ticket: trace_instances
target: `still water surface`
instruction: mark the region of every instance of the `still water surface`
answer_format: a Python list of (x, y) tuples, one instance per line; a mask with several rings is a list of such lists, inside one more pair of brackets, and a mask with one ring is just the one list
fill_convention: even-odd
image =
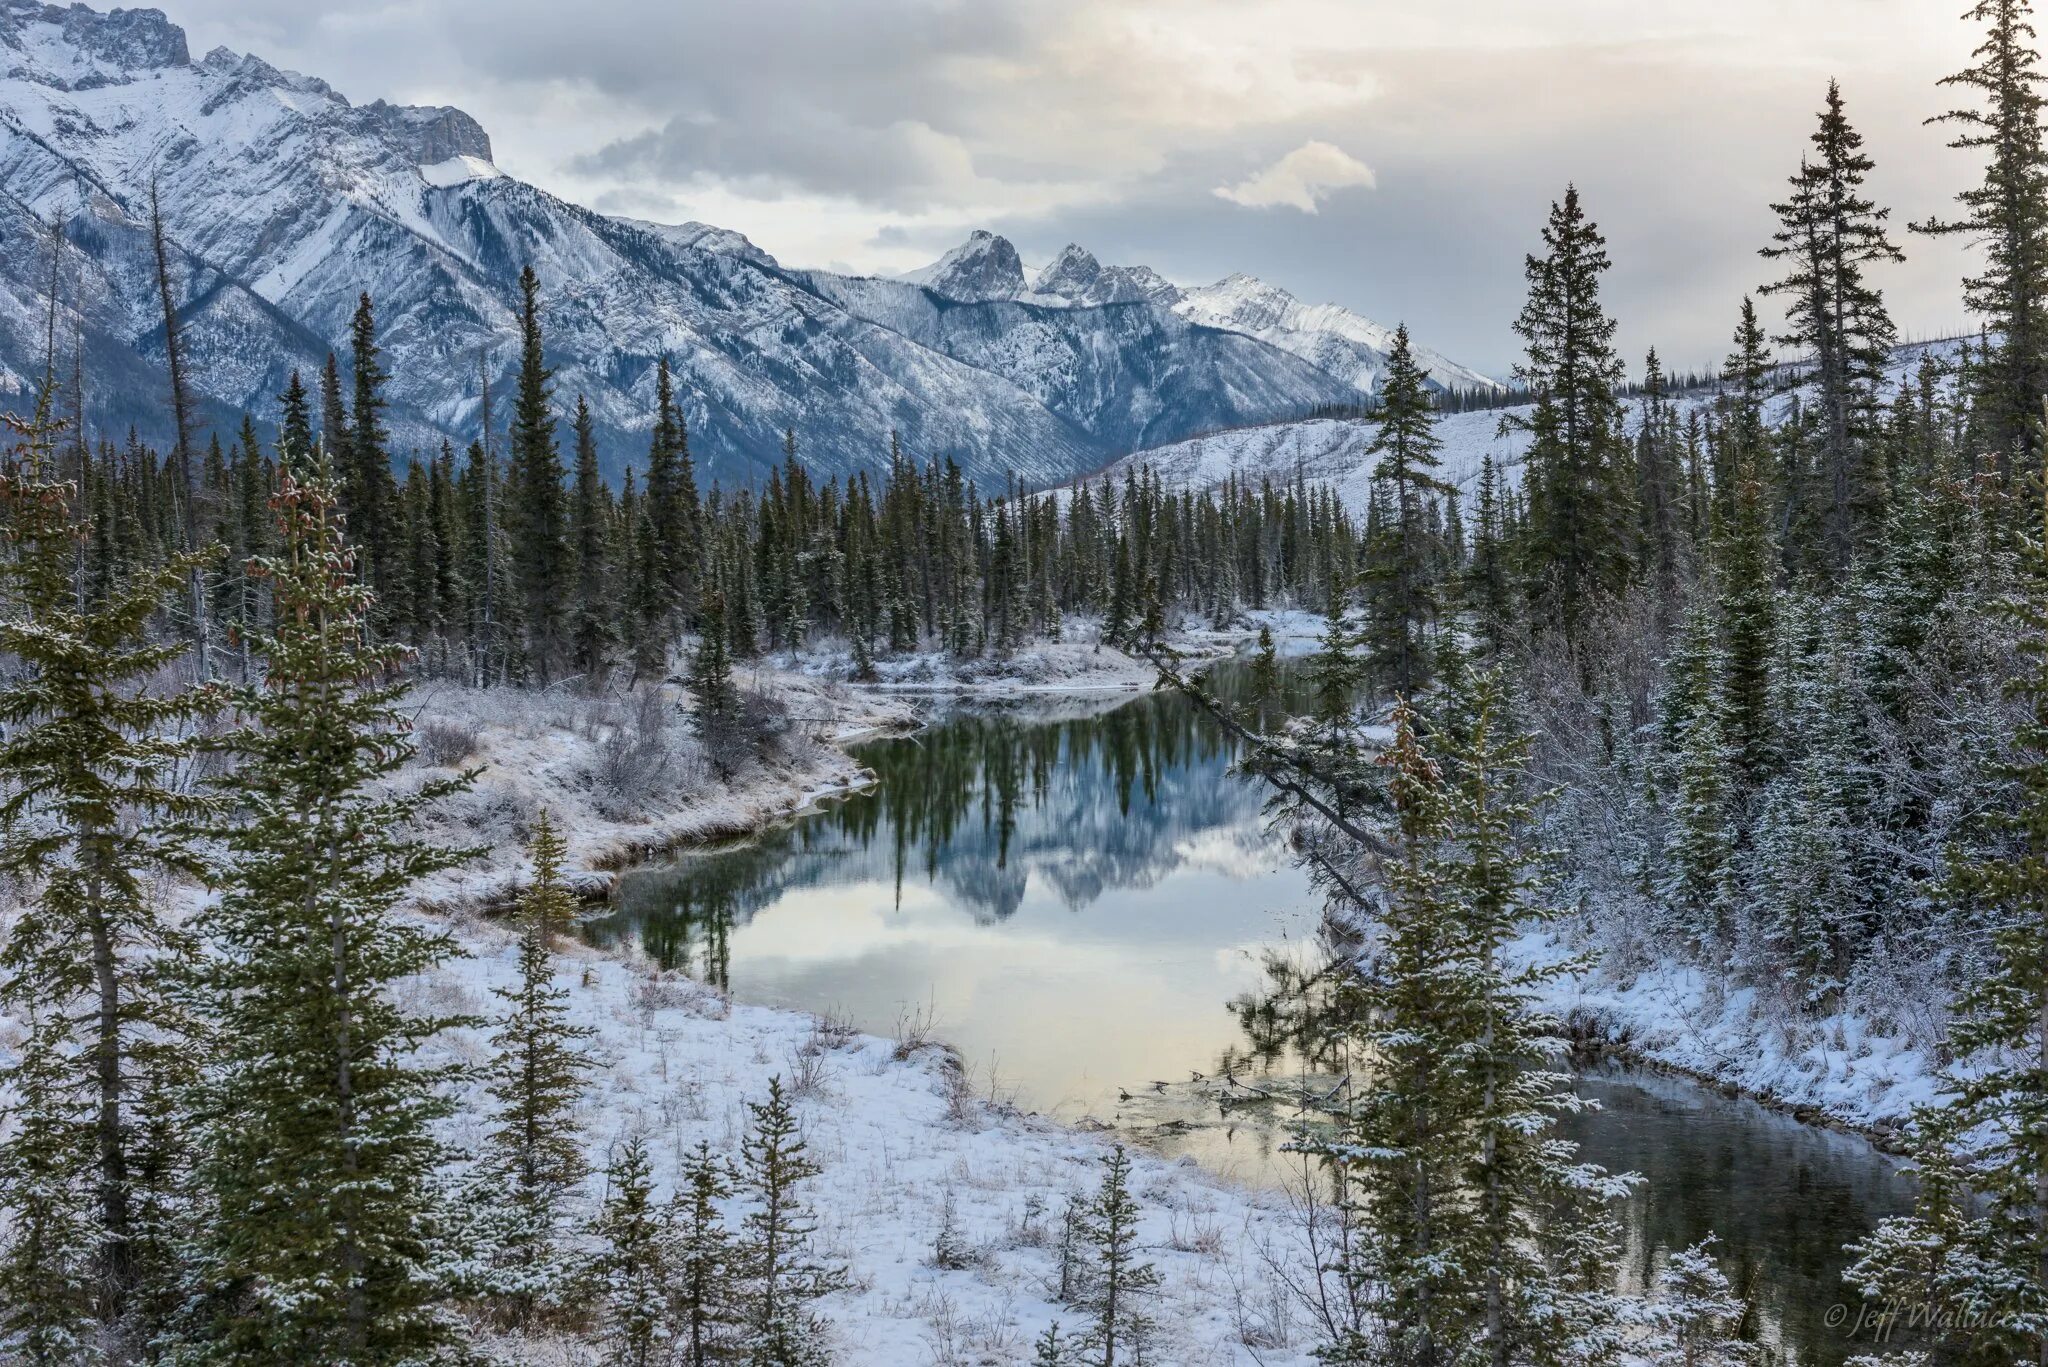
[[(882, 780), (876, 787), (739, 846), (633, 872), (621, 880), (614, 910), (585, 931), (598, 944), (636, 943), (657, 961), (718, 983), (743, 1000), (835, 1013), (883, 1035), (917, 1021), (957, 1046), (982, 1084), (1001, 1088), (1027, 1109), (1117, 1126), (1160, 1149), (1252, 1182), (1280, 1180), (1290, 1113), (1251, 1096), (1298, 1082), (1301, 1064), (1285, 1048), (1255, 1046), (1236, 1007), (1266, 989), (1268, 960), (1310, 955), (1315, 900), (1262, 819), (1263, 793), (1231, 773), (1228, 741), (1184, 699), (1154, 694), (961, 706), (915, 736), (875, 741), (857, 752)], [(1648, 1278), (1664, 1253), (1716, 1232), (1725, 1269), (1759, 1306), (1755, 1333), (1789, 1360), (1832, 1367), (1852, 1348), (1825, 1320), (1841, 1293), (1842, 1246), (1909, 1199), (1891, 1163), (1867, 1145), (1674, 1078), (1614, 1066), (1582, 1074), (1577, 1085), (1602, 1108), (1571, 1123), (1588, 1159), (1647, 1178), (1629, 1205), (1626, 1281)], [(1225, 666), (1211, 677), (1225, 692), (1244, 683), (1241, 667)]]

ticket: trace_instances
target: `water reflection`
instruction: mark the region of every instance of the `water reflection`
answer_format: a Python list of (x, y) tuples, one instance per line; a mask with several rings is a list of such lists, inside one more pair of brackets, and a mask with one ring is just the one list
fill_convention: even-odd
[(1830, 1307), (1852, 1300), (1841, 1280), (1847, 1245), (1884, 1216), (1908, 1209), (1913, 1188), (1896, 1166), (1858, 1138), (1807, 1125), (1742, 1097), (1727, 1097), (1686, 1080), (1616, 1064), (1582, 1071), (1577, 1088), (1600, 1103), (1600, 1111), (1564, 1120), (1563, 1131), (1581, 1144), (1583, 1157), (1616, 1170), (1633, 1170), (1646, 1179), (1628, 1204), (1624, 1286), (1648, 1285), (1663, 1257), (1713, 1232), (1723, 1268), (1756, 1309), (1755, 1337), (1778, 1348), (1782, 1359), (1830, 1367), (1871, 1346), (1854, 1344), (1825, 1320)]
[[(1256, 991), (1267, 956), (1296, 949), (1313, 923), (1304, 881), (1262, 823), (1263, 793), (1230, 771), (1231, 745), (1176, 695), (1154, 694), (959, 710), (919, 734), (861, 746), (857, 756), (879, 774), (880, 784), (747, 844), (622, 877), (613, 911), (585, 932), (600, 945), (634, 944), (665, 968), (687, 971), (753, 1001), (841, 1011), (863, 1028), (887, 1033), (909, 1014), (936, 1014), (940, 1031), (984, 1077), (995, 1072), (1029, 1109), (1135, 1127), (1227, 1169), (1262, 1168), (1280, 1135), (1270, 1115), (1226, 1119), (1194, 1080), (1241, 1043), (1227, 1002)], [(1237, 688), (1245, 671), (1225, 670), (1217, 686)]]
[[(985, 1084), (993, 1074), (1026, 1108), (1123, 1126), (1164, 1150), (1252, 1180), (1277, 1180), (1294, 1113), (1256, 1095), (1316, 1083), (1327, 998), (1299, 981), (1314, 960), (1312, 894), (1284, 851), (1263, 828), (1261, 791), (1230, 773), (1231, 745), (1196, 709), (1170, 694), (961, 709), (918, 734), (860, 748), (881, 784), (747, 844), (626, 875), (614, 911), (586, 931), (599, 944), (635, 944), (659, 964), (712, 981), (744, 1000), (841, 1012), (862, 1029), (887, 1034), (909, 1015), (932, 1017)], [(1842, 1247), (1909, 1198), (1890, 1165), (1866, 1145), (1669, 1077), (1607, 1068), (1579, 1081), (1605, 1108), (1569, 1125), (1590, 1160), (1649, 1179), (1630, 1204), (1627, 1282), (1646, 1284), (1663, 1256), (1715, 1231), (1726, 1268), (1760, 1307), (1755, 1334), (1794, 1361), (1835, 1367), (1850, 1346), (1824, 1324), (1827, 1308), (1841, 1300)], [(1213, 676), (1219, 691), (1243, 699), (1250, 671), (1228, 668)]]

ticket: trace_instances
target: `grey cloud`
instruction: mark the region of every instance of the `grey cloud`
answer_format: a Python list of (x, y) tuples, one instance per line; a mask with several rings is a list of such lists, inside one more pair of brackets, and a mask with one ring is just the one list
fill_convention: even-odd
[[(1145, 0), (782, 0), (654, 4), (641, 0), (425, 0), (400, 8), (311, 0), (283, 15), (273, 0), (169, 0), (173, 19), (192, 26), (194, 51), (222, 42), (328, 78), (352, 97), (456, 103), (483, 120), (507, 169), (612, 211), (710, 218), (778, 249), (763, 225), (810, 213), (827, 239), (791, 264), (844, 257), (861, 266), (945, 247), (974, 225), (1006, 231), (1035, 260), (1076, 239), (1108, 262), (1143, 262), (1190, 281), (1242, 270), (1414, 329), (1452, 356), (1499, 371), (1511, 363), (1522, 266), (1550, 199), (1576, 179), (1609, 237), (1615, 266), (1606, 291), (1632, 359), (1653, 342), (1678, 366), (1709, 363), (1723, 351), (1738, 299), (1768, 276), (1754, 252), (1770, 231), (1768, 204), (1796, 165), (1828, 75), (1839, 75), (1879, 168), (1872, 187), (1903, 221), (1944, 208), (1972, 167), (1918, 121), (1944, 103), (1933, 83), (1968, 53), (1968, 26), (1922, 18), (1925, 0), (1724, 0), (1708, 15), (1623, 0), (1559, 0), (1534, 36), (1526, 0), (1470, 0), (1457, 24), (1392, 0), (1179, 0), (1152, 29), (1113, 27)], [(1316, 215), (1246, 211), (1211, 194), (1313, 139), (1333, 144), (1375, 170), (1378, 188), (1332, 196)], [(1916, 332), (1959, 324), (1960, 247), (1899, 234), (1911, 260), (1880, 275), (1901, 324)], [(1187, 42), (1201, 25), (1243, 22), (1300, 41), (1279, 57)]]

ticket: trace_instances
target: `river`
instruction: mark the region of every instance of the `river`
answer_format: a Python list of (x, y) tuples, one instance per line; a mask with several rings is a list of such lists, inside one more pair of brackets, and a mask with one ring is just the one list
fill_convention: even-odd
[[(636, 943), (657, 961), (716, 983), (743, 1000), (831, 1013), (878, 1034), (924, 1029), (955, 1045), (983, 1088), (1064, 1120), (1105, 1125), (1248, 1182), (1287, 1181), (1291, 1163), (1277, 1152), (1293, 1113), (1257, 1095), (1303, 1085), (1305, 1066), (1259, 1017), (1273, 965), (1307, 961), (1315, 927), (1314, 897), (1263, 820), (1263, 792), (1231, 773), (1228, 741), (1185, 699), (1156, 695), (1055, 697), (953, 707), (916, 735), (875, 741), (857, 750), (880, 784), (740, 845), (637, 870), (620, 879), (611, 913), (585, 926), (596, 944)], [(1586, 1158), (1645, 1178), (1628, 1205), (1625, 1283), (1642, 1285), (1664, 1254), (1712, 1232), (1724, 1267), (1757, 1308), (1753, 1334), (1783, 1361), (1834, 1367), (1853, 1349), (1827, 1313), (1844, 1300), (1842, 1247), (1910, 1200), (1893, 1163), (1869, 1145), (1671, 1076), (1611, 1064), (1580, 1073), (1576, 1085), (1601, 1106), (1570, 1124)], [(1214, 676), (1225, 691), (1242, 684), (1242, 666), (1223, 666)]]

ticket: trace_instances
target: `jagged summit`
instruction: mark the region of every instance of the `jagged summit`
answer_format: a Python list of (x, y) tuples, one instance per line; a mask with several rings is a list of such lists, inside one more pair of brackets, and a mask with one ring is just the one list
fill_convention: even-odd
[(1142, 302), (1170, 303), (1179, 295), (1176, 287), (1148, 266), (1104, 266), (1091, 252), (1071, 242), (1033, 279), (1032, 290), (1036, 295), (1062, 299), (1081, 306)]
[(975, 479), (1056, 484), (1135, 448), (1357, 400), (1359, 385), (1294, 346), (1184, 314), (1180, 291), (1145, 267), (1107, 266), (1075, 246), (1029, 283), (1013, 244), (979, 231), (911, 283), (790, 270), (732, 230), (701, 224), (657, 224), (594, 213), (499, 171), (487, 131), (461, 109), (352, 102), (322, 80), (221, 48), (192, 61), (183, 32), (156, 10), (113, 11), (0, 0), (0, 391), (22, 392), (43, 369), (51, 221), (64, 226), (61, 308), (80, 317), (89, 426), (163, 435), (162, 323), (147, 228), (152, 183), (159, 189), (192, 386), (209, 424), (232, 431), (245, 410), (267, 421), (291, 370), (315, 373), (331, 349), (346, 355), (349, 318), (363, 292), (376, 304), (396, 458), (477, 437), (480, 362), (506, 395), (518, 344), (518, 272), (530, 263), (542, 281), (549, 360), (563, 406), (586, 399), (607, 470), (644, 460), (658, 361), (667, 357), (706, 477), (749, 483), (794, 427), (821, 473), (885, 467), (892, 433), (917, 457), (951, 456)]
[[(1027, 290), (1014, 248), (1004, 237), (977, 229), (967, 241), (932, 264), (901, 277), (950, 298), (972, 301), (1007, 299), (1041, 305), (1076, 307), (1145, 303), (1169, 309), (1192, 323), (1253, 337), (1324, 370), (1360, 396), (1376, 392), (1393, 344), (1394, 330), (1335, 304), (1307, 305), (1283, 288), (1242, 272), (1230, 274), (1212, 285), (1183, 289), (1147, 266), (1106, 265), (1079, 244), (1069, 243), (1033, 277)], [(1494, 387), (1497, 382), (1424, 346), (1415, 347), (1432, 383), (1447, 391)]]
[(8, 75), (38, 80), (64, 89), (85, 88), (101, 83), (133, 79), (136, 73), (190, 64), (185, 32), (158, 9), (120, 9), (101, 13), (81, 4), (62, 6), (27, 0), (0, 0), (0, 42), (7, 46), (14, 68)]
[(927, 266), (905, 274), (902, 279), (927, 287), (950, 298), (971, 302), (1016, 298), (1024, 292), (1024, 273), (1020, 257), (1008, 239), (979, 228), (963, 243)]

